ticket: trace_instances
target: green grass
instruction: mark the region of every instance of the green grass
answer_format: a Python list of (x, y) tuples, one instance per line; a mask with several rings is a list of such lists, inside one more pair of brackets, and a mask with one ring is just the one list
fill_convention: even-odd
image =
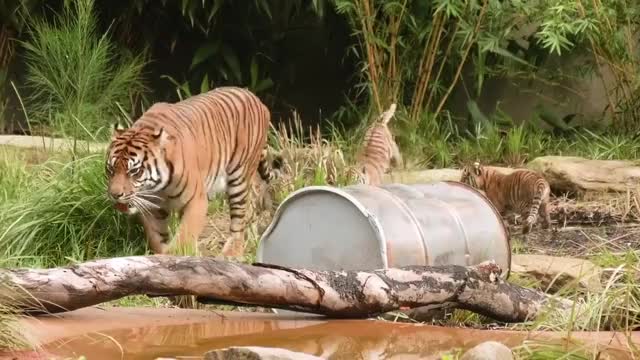
[(556, 344), (557, 343), (538, 341), (527, 341), (522, 344), (512, 349), (516, 359), (527, 360), (596, 360), (601, 358), (599, 353), (588, 350), (588, 346), (572, 345), (571, 346)]
[(22, 189), (19, 196), (15, 194), (14, 199), (0, 204), (0, 266), (56, 266), (99, 257), (107, 257), (145, 253), (145, 245), (140, 227), (127, 217), (116, 212), (106, 197), (106, 178), (104, 174), (103, 154), (94, 154), (66, 163), (50, 161), (33, 167), (26, 187), (23, 178), (17, 177), (14, 183), (8, 184), (7, 190), (13, 186)]
[[(517, 167), (537, 157), (546, 155), (579, 156), (591, 159), (608, 160), (636, 159), (640, 154), (640, 138), (634, 138), (628, 134), (616, 133), (610, 130), (603, 132), (596, 132), (585, 129), (571, 130), (557, 136), (551, 132), (537, 127), (531, 123), (515, 124), (512, 120), (496, 119), (474, 125), (472, 129), (463, 131), (453, 120), (445, 121), (437, 121), (427, 115), (423, 116), (417, 124), (409, 121), (404, 111), (400, 109), (390, 124), (402, 152), (409, 160), (412, 167), (430, 168), (456, 167), (461, 164), (477, 161), (497, 165)], [(345, 138), (354, 143), (353, 138), (361, 130), (357, 129), (352, 131), (350, 136), (334, 136), (341, 139)], [(510, 125), (500, 125), (499, 121), (505, 122)]]
[(605, 252), (600, 260), (594, 260), (595, 263), (612, 265), (615, 269), (603, 282), (604, 289), (599, 293), (584, 292), (578, 289), (577, 284), (568, 284), (557, 294), (571, 300), (576, 304), (571, 313), (560, 316), (552, 310), (548, 315), (527, 325), (527, 328), (537, 330), (570, 331), (596, 331), (600, 330), (619, 331), (636, 330), (640, 325), (640, 285), (637, 281), (637, 277), (640, 270), (640, 255), (634, 251), (629, 251), (615, 260)]
[(62, 13), (58, 14), (53, 21), (33, 17), (29, 22), (29, 39), (23, 44), (26, 51), (24, 55), (26, 66), (26, 83), (32, 92), (27, 101), (33, 120), (39, 125), (46, 127), (55, 134), (93, 139), (99, 133), (105, 138), (110, 127), (122, 113), (120, 109), (133, 109), (133, 101), (145, 88), (142, 79), (142, 71), (145, 64), (143, 57), (127, 54), (115, 47), (106, 34), (98, 34), (98, 21), (94, 11), (94, 0), (78, 0), (65, 3)]

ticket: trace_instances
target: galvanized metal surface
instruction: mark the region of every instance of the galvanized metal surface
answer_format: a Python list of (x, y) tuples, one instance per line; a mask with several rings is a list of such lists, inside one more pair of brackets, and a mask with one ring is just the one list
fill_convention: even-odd
[(285, 266), (320, 270), (364, 270), (411, 265), (471, 265), (492, 259), (502, 267), (504, 278), (509, 274), (511, 252), (508, 233), (500, 216), (492, 205), (481, 193), (466, 185), (456, 182), (438, 182), (418, 185), (389, 184), (378, 186), (356, 185), (340, 188), (324, 186), (314, 186), (301, 189), (289, 195), (278, 208), (272, 223), (263, 234), (257, 252), (257, 261)]

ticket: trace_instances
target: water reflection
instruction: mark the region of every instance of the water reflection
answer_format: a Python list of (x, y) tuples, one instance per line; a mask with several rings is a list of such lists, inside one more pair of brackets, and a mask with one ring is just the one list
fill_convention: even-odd
[(527, 337), (526, 333), (505, 335), (496, 331), (445, 328), (422, 325), (402, 324), (365, 320), (334, 320), (330, 321), (245, 319), (237, 318), (223, 318), (199, 324), (147, 327), (115, 330), (68, 339), (48, 345), (45, 349), (52, 353), (67, 356), (86, 355), (89, 360), (100, 359), (154, 359), (158, 357), (201, 356), (209, 350), (231, 346), (255, 346), (278, 347), (306, 353), (333, 360), (350, 359), (356, 360), (393, 359), (436, 359), (439, 353), (455, 348), (469, 348), (483, 341), (498, 340), (510, 346), (518, 345)]

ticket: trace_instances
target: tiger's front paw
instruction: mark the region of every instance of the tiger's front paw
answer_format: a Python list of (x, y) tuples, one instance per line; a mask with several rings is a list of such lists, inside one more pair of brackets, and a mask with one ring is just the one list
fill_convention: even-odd
[(244, 253), (244, 249), (243, 238), (239, 235), (233, 236), (233, 235), (228, 238), (223, 247), (220, 253), (223, 256), (229, 258), (239, 258), (243, 257)]

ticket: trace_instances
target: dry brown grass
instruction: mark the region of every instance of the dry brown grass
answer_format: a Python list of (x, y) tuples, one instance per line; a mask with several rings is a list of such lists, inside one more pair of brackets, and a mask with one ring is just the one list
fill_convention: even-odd
[(313, 185), (328, 184), (335, 185), (343, 183), (349, 168), (345, 154), (337, 142), (330, 141), (321, 135), (319, 128), (304, 130), (301, 121), (297, 116), (288, 126), (281, 124), (275, 132), (275, 143), (272, 152), (280, 155), (283, 161), (282, 176), (275, 186), (280, 192), (288, 193), (302, 187), (301, 185)]
[[(22, 332), (19, 323), (19, 316), (17, 315), (15, 304), (10, 304), (11, 300), (9, 301), (0, 303), (0, 351), (4, 349), (10, 350), (31, 348), (32, 346)], [(5, 300), (14, 298), (10, 294), (16, 293), (16, 289), (9, 286), (5, 283), (0, 283), (0, 293)]]
[(552, 201), (551, 208), (551, 216), (558, 221), (558, 226), (581, 225), (599, 225), (628, 223), (640, 221), (640, 192), (636, 189), (630, 189), (625, 193), (604, 193), (596, 194), (590, 193), (581, 199), (572, 199), (565, 197), (556, 198)]
[[(344, 185), (350, 182), (351, 169), (348, 160), (340, 146), (336, 142), (328, 140), (321, 135), (319, 128), (305, 130), (299, 118), (294, 116), (294, 120), (288, 126), (281, 124), (277, 129), (273, 129), (272, 145), (268, 152), (269, 160), (273, 161), (276, 157), (281, 157), (282, 165), (276, 173), (276, 178), (269, 186), (265, 186), (256, 173), (252, 186), (249, 216), (248, 220), (246, 258), (253, 259), (260, 236), (271, 222), (273, 214), (278, 205), (292, 192), (301, 188), (312, 185)], [(207, 227), (200, 238), (199, 247), (203, 254), (214, 255), (219, 252), (224, 241), (229, 235), (229, 222), (228, 205), (224, 194), (220, 194), (217, 201), (211, 206)], [(268, 192), (271, 203), (263, 203), (260, 196), (264, 191)]]

